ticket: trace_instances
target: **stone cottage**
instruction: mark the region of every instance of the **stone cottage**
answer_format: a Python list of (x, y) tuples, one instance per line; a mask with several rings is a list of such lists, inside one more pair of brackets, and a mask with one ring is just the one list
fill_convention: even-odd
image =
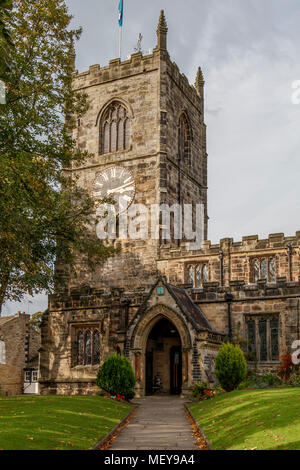
[(40, 346), (40, 332), (35, 330), (30, 323), (30, 315), (24, 313), (18, 312), (18, 314), (11, 316), (0, 317), (0, 394), (9, 395), (19, 395), (23, 393), (38, 393), (38, 350)]

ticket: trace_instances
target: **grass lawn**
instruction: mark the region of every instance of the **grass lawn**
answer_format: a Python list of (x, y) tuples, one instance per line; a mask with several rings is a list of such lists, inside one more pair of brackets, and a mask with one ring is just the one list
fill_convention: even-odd
[(285, 388), (234, 391), (218, 397), (200, 402), (195, 402), (189, 405), (190, 409), (215, 450), (300, 450), (300, 388)]
[(127, 415), (133, 406), (98, 396), (20, 396), (16, 397), (0, 397), (0, 450), (77, 450), (90, 449)]

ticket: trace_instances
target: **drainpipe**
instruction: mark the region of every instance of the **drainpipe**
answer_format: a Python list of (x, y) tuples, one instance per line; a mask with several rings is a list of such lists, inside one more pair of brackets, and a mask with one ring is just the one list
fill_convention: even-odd
[(227, 303), (227, 308), (228, 326), (228, 336), (231, 341), (232, 339), (232, 327), (231, 308), (231, 303), (233, 299), (233, 296), (230, 291), (228, 292), (226, 292), (225, 299)]
[(287, 246), (288, 251), (288, 255), (289, 271), (289, 281), (292, 281), (292, 247), (290, 243)]
[(223, 286), (224, 284), (223, 266), (223, 256), (224, 258), (223, 252), (221, 249), (219, 252), (220, 271), (220, 285)]

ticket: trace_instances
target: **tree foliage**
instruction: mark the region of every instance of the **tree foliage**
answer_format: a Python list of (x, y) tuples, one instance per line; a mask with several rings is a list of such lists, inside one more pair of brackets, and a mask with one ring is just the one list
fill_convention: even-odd
[(74, 68), (74, 43), (80, 36), (81, 31), (69, 29), (71, 19), (64, 0), (13, 0), (13, 7), (6, 19), (6, 27), (14, 46), (10, 55), (11, 67), (3, 73), (6, 89), (6, 105), (0, 105), (0, 312), (4, 299), (20, 300), (25, 293), (31, 294), (46, 289), (52, 288), (55, 281), (61, 281), (63, 277), (59, 271), (54, 269), (55, 260), (59, 258), (61, 264), (72, 266), (79, 254), (84, 254), (84, 260), (90, 268), (104, 260), (115, 251), (105, 246), (96, 238), (94, 230), (87, 230), (95, 216), (95, 203), (82, 188), (77, 185), (70, 169), (83, 164), (88, 155), (78, 149), (72, 135), (77, 121), (88, 109), (87, 96), (75, 92), (72, 87), (72, 79)]
[(99, 387), (112, 395), (119, 395), (123, 396), (127, 399), (130, 399), (134, 397), (134, 388), (136, 381), (131, 365), (128, 359), (117, 354), (114, 354), (107, 358), (101, 368), (99, 369), (96, 382)]
[(215, 366), (215, 372), (218, 379), (223, 389), (227, 391), (231, 391), (237, 388), (240, 383), (246, 378), (247, 370), (247, 364), (243, 352), (239, 346), (228, 342), (223, 344), (220, 349), (216, 357)]
[(12, 7), (12, 0), (0, 0), (0, 80), (5, 70), (9, 67), (9, 50), (12, 45), (11, 37), (6, 26), (6, 22), (9, 16), (9, 12)]

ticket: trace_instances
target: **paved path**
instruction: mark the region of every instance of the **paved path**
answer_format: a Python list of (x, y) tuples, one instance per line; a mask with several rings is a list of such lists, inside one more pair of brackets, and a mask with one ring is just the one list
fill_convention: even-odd
[(139, 404), (136, 413), (127, 427), (122, 430), (109, 450), (198, 450), (193, 437), (193, 431), (191, 426), (185, 415), (184, 403), (184, 399), (178, 397), (168, 396), (153, 396), (137, 399), (133, 402)]

